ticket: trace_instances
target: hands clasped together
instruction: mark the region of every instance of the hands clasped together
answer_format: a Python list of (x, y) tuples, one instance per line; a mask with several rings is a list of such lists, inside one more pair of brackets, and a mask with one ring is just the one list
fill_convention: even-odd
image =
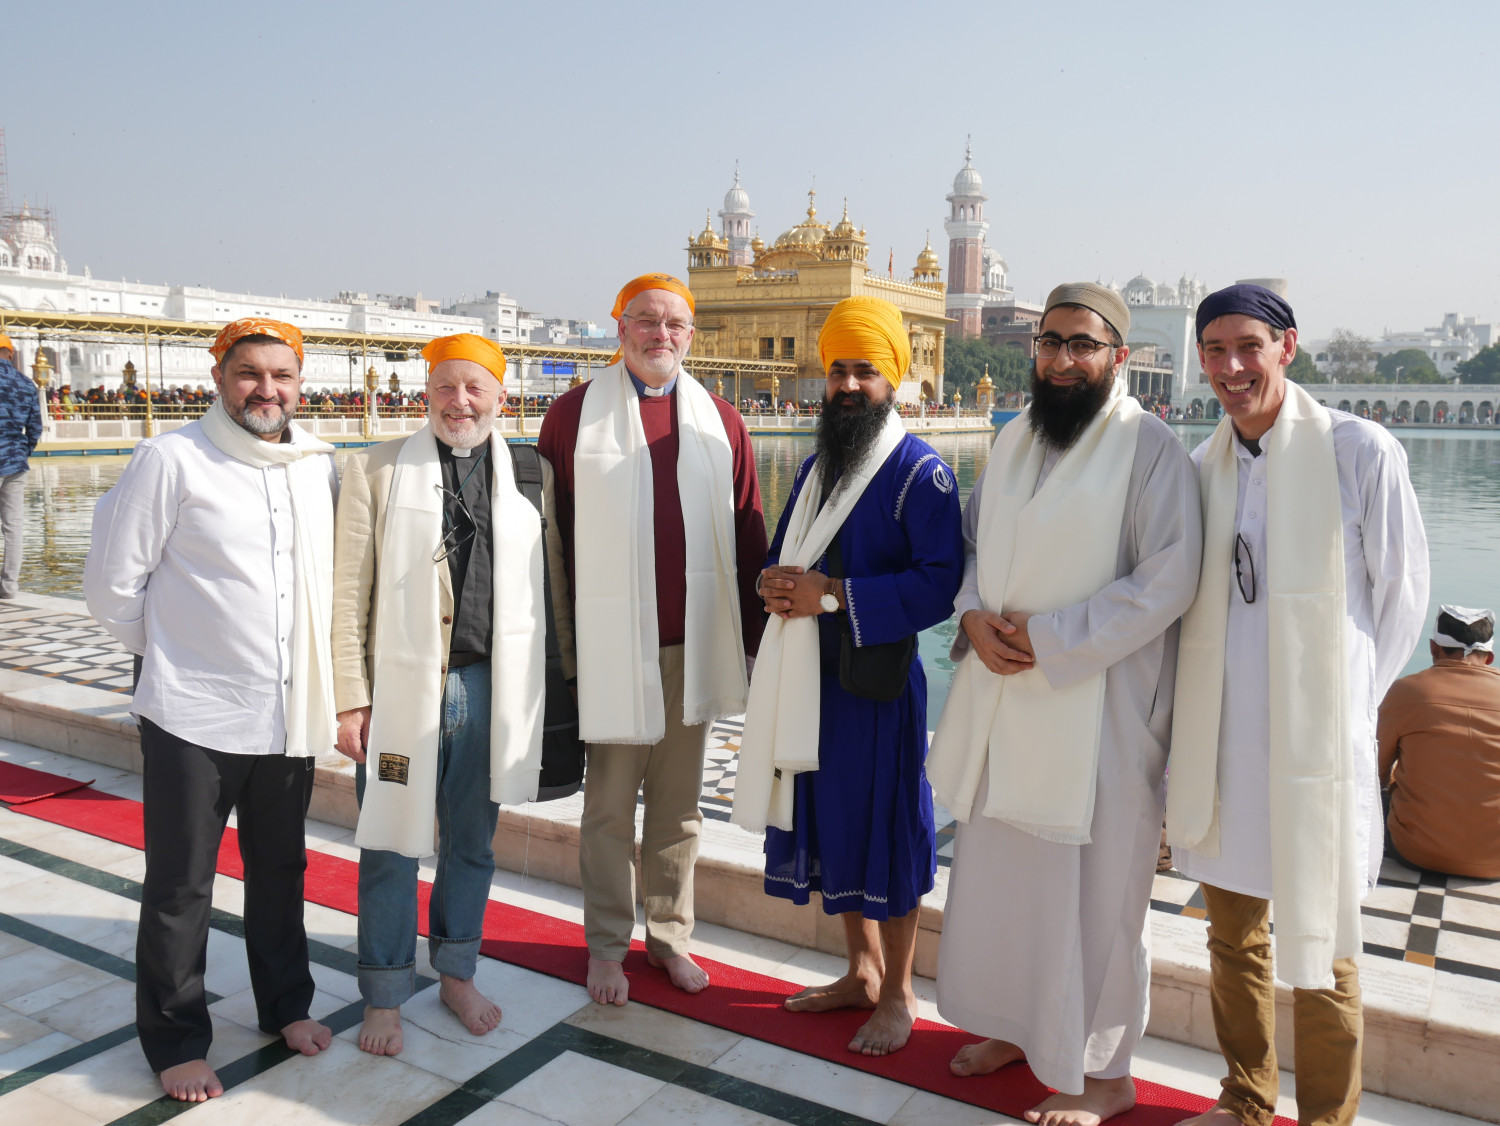
[(818, 571), (807, 571), (802, 567), (774, 565), (762, 570), (756, 589), (764, 601), (767, 612), (788, 619), (817, 615), (827, 611), (820, 601), (826, 595), (832, 595), (838, 604), (838, 610), (844, 610), (845, 600), (842, 583)]
[(1001, 614), (983, 610), (969, 610), (963, 615), (960, 624), (981, 661), (990, 671), (1003, 676), (1013, 675), (1035, 666), (1035, 656), (1028, 628), (1030, 613), (1018, 611)]

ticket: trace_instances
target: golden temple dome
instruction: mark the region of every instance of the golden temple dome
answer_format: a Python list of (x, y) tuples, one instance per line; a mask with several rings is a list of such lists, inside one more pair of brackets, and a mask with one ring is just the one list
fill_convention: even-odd
[(791, 248), (814, 249), (818, 247), (830, 231), (827, 225), (818, 221), (814, 203), (816, 194), (815, 189), (809, 191), (809, 205), (804, 221), (779, 235), (774, 244), (776, 248)]
[(858, 231), (849, 219), (847, 197), (844, 201), (843, 215), (839, 223), (834, 226), (831, 233), (834, 238), (858, 238), (862, 232)]
[(936, 253), (930, 245), (930, 234), (927, 243), (919, 254), (917, 261), (917, 273), (932, 273), (940, 269), (941, 263)]
[(705, 227), (693, 240), (693, 245), (703, 247), (717, 247), (722, 241), (712, 228), (710, 213), (706, 210)]

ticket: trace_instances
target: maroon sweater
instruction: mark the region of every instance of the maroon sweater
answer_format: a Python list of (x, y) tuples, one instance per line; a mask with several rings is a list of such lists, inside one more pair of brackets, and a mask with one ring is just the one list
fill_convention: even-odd
[[(685, 541), (682, 509), (677, 482), (679, 439), (676, 395), (639, 398), (641, 418), (652, 461), (656, 584), (659, 645), (683, 644), (685, 633)], [(746, 654), (756, 655), (765, 620), (762, 601), (755, 591), (755, 583), (767, 557), (767, 538), (753, 452), (743, 418), (732, 405), (713, 395), (732, 450), (737, 577)], [(556, 509), (570, 583), (574, 582), (574, 455), (583, 400), (588, 383), (571, 390), (553, 402), (543, 420), (538, 443), (539, 451), (553, 466)]]

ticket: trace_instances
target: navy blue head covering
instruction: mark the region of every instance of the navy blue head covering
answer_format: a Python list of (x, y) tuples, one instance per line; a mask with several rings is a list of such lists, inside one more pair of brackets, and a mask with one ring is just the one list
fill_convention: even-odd
[(1201, 344), (1204, 329), (1213, 320), (1223, 315), (1242, 314), (1264, 322), (1277, 332), (1297, 327), (1292, 309), (1287, 301), (1270, 289), (1255, 284), (1237, 283), (1210, 294), (1199, 304), (1196, 314), (1196, 337)]

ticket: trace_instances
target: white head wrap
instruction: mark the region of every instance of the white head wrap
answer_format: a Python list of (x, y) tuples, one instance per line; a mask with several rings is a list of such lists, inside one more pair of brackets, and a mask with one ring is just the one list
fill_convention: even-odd
[[(1473, 625), (1487, 620), (1493, 628), (1496, 619), (1493, 611), (1486, 609), (1475, 609), (1445, 604), (1439, 607), (1439, 621), (1444, 614), (1466, 625)], [(1457, 640), (1442, 632), (1440, 626), (1435, 624), (1431, 640), (1440, 647), (1450, 649), (1462, 649), (1466, 657), (1475, 651), (1494, 652), (1493, 636), (1488, 640), (1467, 644)]]

